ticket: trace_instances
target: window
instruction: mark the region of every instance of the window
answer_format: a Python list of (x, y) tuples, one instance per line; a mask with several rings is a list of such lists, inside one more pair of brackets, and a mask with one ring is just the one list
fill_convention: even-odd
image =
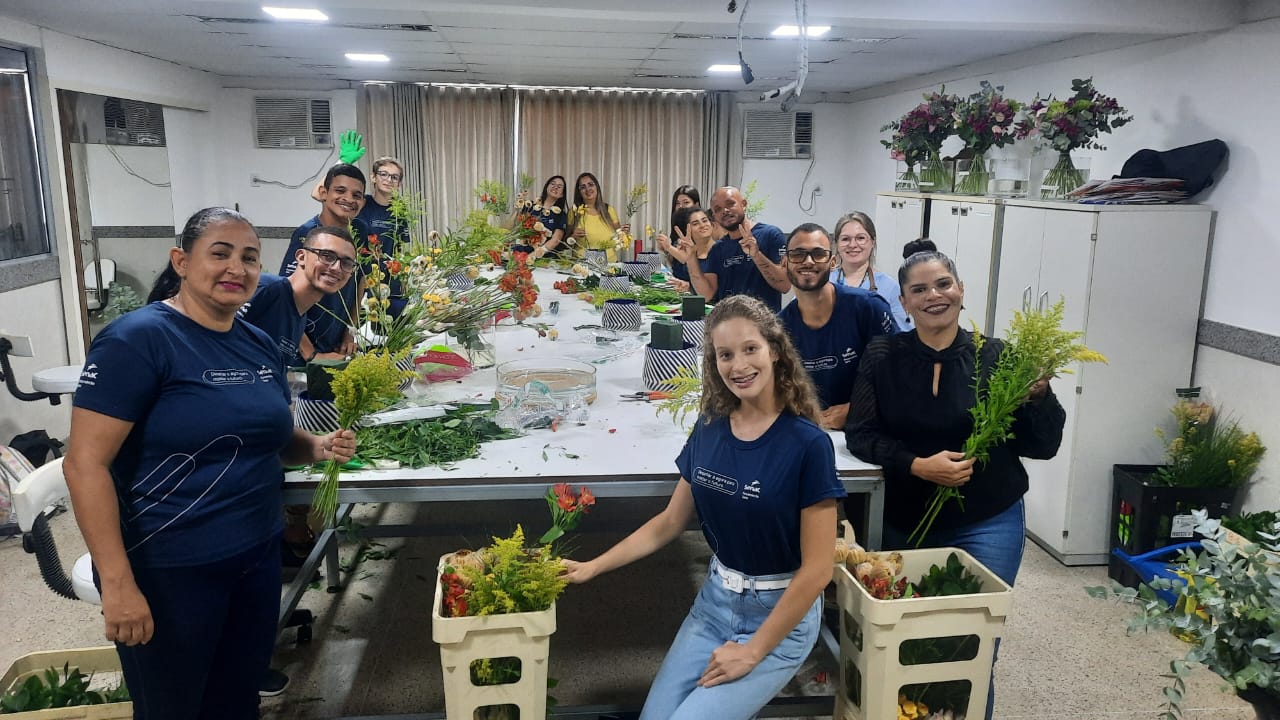
[(0, 262), (50, 252), (34, 122), (34, 111), (27, 57), (23, 52), (0, 47)]

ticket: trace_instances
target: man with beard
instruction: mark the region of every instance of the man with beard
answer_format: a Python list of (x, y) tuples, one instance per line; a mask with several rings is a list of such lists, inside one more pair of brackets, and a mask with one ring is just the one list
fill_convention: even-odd
[(829, 283), (830, 272), (836, 260), (828, 234), (819, 224), (805, 223), (794, 229), (786, 240), (783, 268), (795, 293), (795, 300), (778, 314), (787, 329), (817, 390), (822, 408), (822, 425), (829, 429), (842, 429), (845, 423), (859, 359), (868, 342), (877, 335), (897, 333), (898, 329), (887, 302), (877, 294), (858, 288)]
[(689, 263), (692, 244), (683, 244), (671, 252), (672, 258), (688, 265), (691, 285), (696, 292), (714, 301), (736, 294), (750, 295), (763, 301), (776, 312), (781, 306), (781, 295), (792, 289), (780, 264), (785, 242), (784, 233), (775, 226), (756, 222), (746, 217), (747, 200), (737, 187), (722, 187), (713, 195), (711, 208), (713, 219), (729, 232), (712, 246), (706, 259), (704, 272), (695, 255)]

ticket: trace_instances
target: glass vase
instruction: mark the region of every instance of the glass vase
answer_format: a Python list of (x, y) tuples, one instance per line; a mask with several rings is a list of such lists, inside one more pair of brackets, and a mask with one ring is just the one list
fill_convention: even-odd
[(1061, 152), (1055, 165), (1046, 171), (1042, 180), (1040, 191), (1040, 200), (1056, 200), (1068, 198), (1068, 193), (1086, 183), (1089, 179), (1089, 167), (1087, 159), (1073, 160), (1069, 152)]
[(957, 160), (954, 193), (968, 195), (987, 195), (991, 175), (986, 158), (983, 153), (975, 153), (971, 158)]
[(894, 190), (898, 192), (919, 192), (919, 177), (914, 164), (908, 164), (902, 161), (897, 161), (895, 171), (895, 177)]
[(470, 325), (456, 327), (448, 331), (451, 349), (467, 359), (473, 369), (480, 369), (492, 367), (496, 364), (495, 324), (490, 323), (484, 326)]
[(920, 192), (937, 193), (952, 193), (954, 182), (954, 163), (950, 161), (945, 161), (941, 159), (937, 151), (931, 151), (926, 159), (921, 164), (918, 183)]

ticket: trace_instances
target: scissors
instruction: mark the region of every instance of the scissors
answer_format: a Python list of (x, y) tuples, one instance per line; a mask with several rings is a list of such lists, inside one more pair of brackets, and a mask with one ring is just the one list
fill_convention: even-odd
[(636, 392), (622, 395), (623, 401), (634, 401), (649, 402), (657, 400), (671, 399), (672, 395), (666, 392), (648, 391), (638, 391)]

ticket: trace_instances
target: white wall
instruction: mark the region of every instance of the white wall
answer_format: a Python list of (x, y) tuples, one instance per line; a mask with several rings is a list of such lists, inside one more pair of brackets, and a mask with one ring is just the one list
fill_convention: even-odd
[[(337, 148), (330, 150), (259, 149), (254, 145), (253, 100), (255, 96), (301, 96), (331, 99), (332, 126), (335, 135), (356, 127), (356, 94), (354, 90), (322, 91), (304, 93), (229, 88), (219, 91), (211, 118), (215, 128), (217, 148), (218, 192), (221, 201), (238, 208), (255, 224), (261, 226), (298, 226), (318, 213), (320, 204), (310, 198), (310, 192), (330, 166), (338, 161)], [(253, 175), (291, 185), (303, 185), (296, 190), (272, 185), (253, 186), (250, 179)]]
[[(1280, 192), (1280, 174), (1274, 171), (1280, 148), (1273, 118), (1280, 112), (1280, 81), (1272, 70), (1280, 64), (1280, 19), (1268, 19), (1226, 31), (1185, 37), (974, 77), (963, 77), (957, 72), (930, 78), (929, 84), (847, 106), (848, 144), (840, 150), (845, 162), (860, 168), (848, 176), (844, 198), (850, 207), (874, 208), (874, 194), (890, 187), (894, 164), (878, 143), (881, 126), (919, 102), (921, 94), (945, 82), (947, 91), (963, 94), (975, 91), (981, 78), (1005, 87), (1006, 93), (1027, 100), (1038, 92), (1068, 95), (1071, 79), (1092, 76), (1099, 91), (1115, 97), (1136, 116), (1133, 123), (1101, 138), (1108, 150), (1089, 152), (1094, 177), (1114, 175), (1133, 152), (1143, 148), (1165, 149), (1221, 137), (1231, 149), (1222, 182), (1196, 199), (1218, 210), (1203, 316), (1222, 323), (1280, 336), (1280, 316), (1263, 297), (1266, 269), (1280, 266), (1280, 227), (1270, 213)], [(1195, 381), (1228, 410), (1238, 413), (1244, 426), (1258, 431), (1272, 451), (1258, 474), (1258, 484), (1249, 495), (1248, 509), (1280, 507), (1280, 396), (1268, 388), (1280, 388), (1280, 367), (1200, 346)], [(1152, 292), (1178, 292), (1178, 288), (1162, 288), (1158, 278), (1150, 278)], [(1029, 143), (1020, 143), (1012, 151), (1029, 156)], [(1152, 418), (1153, 427), (1166, 418)]]
[[(806, 106), (798, 106), (797, 110), (811, 110), (814, 114), (814, 158), (810, 160), (743, 159), (742, 183), (744, 189), (753, 179), (757, 183), (755, 197), (748, 200), (767, 197), (767, 203), (757, 220), (778, 226), (785, 234), (804, 222), (816, 222), (827, 228), (841, 215), (855, 208), (846, 206), (846, 180), (857, 166), (849, 154), (848, 104), (820, 103)], [(739, 106), (739, 110), (778, 106), (744, 103)], [(817, 184), (822, 186), (822, 195), (813, 200), (810, 192)], [(703, 197), (704, 204), (710, 206), (710, 197)]]
[[(91, 219), (94, 226), (170, 226), (173, 221), (173, 209), (169, 187), (170, 173), (167, 147), (149, 147), (111, 146), (100, 144), (87, 144), (85, 148)], [(130, 169), (142, 178), (129, 173)]]
[[(7, 335), (29, 336), (32, 341), (34, 357), (11, 357), (15, 380), (21, 390), (32, 391), (31, 377), (36, 371), (69, 364), (64, 331), (63, 311), (59, 281), (54, 280), (0, 294), (0, 329)], [(63, 398), (60, 406), (51, 406), (48, 401), (30, 402), (17, 400), (6, 390), (0, 390), (0, 445), (19, 433), (38, 428), (46, 429), (51, 437), (65, 438), (69, 428), (70, 414), (70, 398)]]
[(214, 136), (213, 113), (175, 108), (166, 106), (164, 110), (173, 213), (172, 221), (177, 235), (185, 224), (186, 219), (199, 210), (214, 205), (226, 205), (228, 201), (219, 195), (217, 171), (218, 144), (210, 141)]

